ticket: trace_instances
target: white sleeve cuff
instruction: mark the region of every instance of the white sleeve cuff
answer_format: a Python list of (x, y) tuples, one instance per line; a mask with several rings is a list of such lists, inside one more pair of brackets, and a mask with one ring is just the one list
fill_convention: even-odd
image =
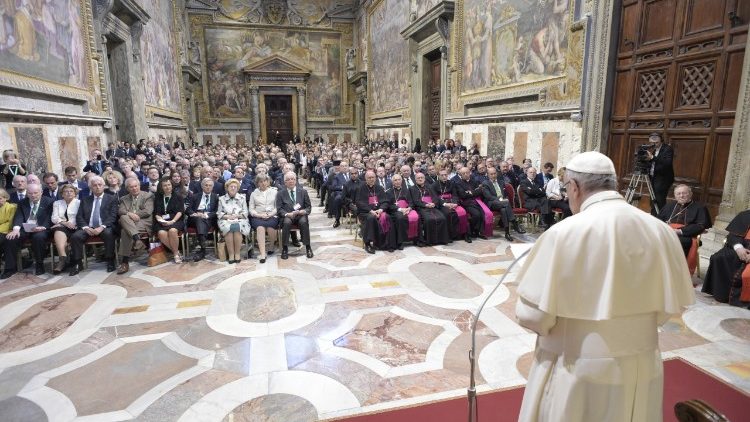
[(733, 248), (736, 252), (737, 251), (744, 248), (742, 244), (738, 243), (734, 245), (733, 244)]

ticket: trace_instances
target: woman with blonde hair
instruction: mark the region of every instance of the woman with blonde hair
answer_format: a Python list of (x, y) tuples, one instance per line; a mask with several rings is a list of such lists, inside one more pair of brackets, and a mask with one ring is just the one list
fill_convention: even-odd
[(260, 256), (259, 254), (260, 263), (265, 263), (267, 257), (265, 244), (266, 232), (268, 232), (271, 247), (268, 251), (268, 255), (273, 254), (277, 234), (277, 230), (279, 223), (276, 206), (276, 197), (278, 190), (276, 187), (270, 186), (271, 180), (267, 174), (261, 173), (256, 176), (255, 183), (257, 187), (250, 196), (249, 201), (249, 210), (251, 217), (251, 225), (256, 231)]
[(51, 218), (54, 244), (58, 254), (59, 258), (58, 262), (53, 270), (53, 274), (59, 274), (64, 271), (67, 265), (67, 258), (66, 247), (68, 240), (76, 231), (76, 217), (80, 204), (78, 197), (78, 190), (76, 186), (71, 184), (64, 184), (60, 188), (62, 199), (56, 200), (53, 204), (53, 210)]
[(10, 196), (6, 190), (0, 187), (0, 252), (4, 250), (5, 236), (10, 232), (17, 207), (16, 204), (9, 202)]
[(122, 174), (118, 171), (114, 170), (108, 170), (103, 173), (101, 177), (104, 179), (106, 187), (104, 193), (113, 195), (118, 198), (119, 198), (129, 193), (124, 189), (122, 189), (124, 179)]
[(236, 179), (229, 179), (224, 186), (226, 194), (219, 198), (217, 214), (218, 224), (219, 228), (223, 235), (227, 249), (228, 262), (231, 264), (241, 262), (240, 254), (244, 236), (250, 235), (250, 226), (248, 218), (248, 209), (245, 195), (238, 193), (241, 183)]

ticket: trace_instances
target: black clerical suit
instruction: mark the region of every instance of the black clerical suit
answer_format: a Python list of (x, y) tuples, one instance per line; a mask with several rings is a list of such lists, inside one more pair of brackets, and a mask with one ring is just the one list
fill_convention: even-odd
[(48, 230), (37, 232), (26, 232), (23, 227), (23, 223), (27, 223), (32, 218), (33, 206), (28, 196), (26, 196), (17, 206), (13, 221), (13, 227), (19, 227), (19, 237), (12, 239), (6, 239), (4, 246), (5, 258), (5, 272), (15, 272), (17, 269), (17, 255), (20, 248), (29, 238), (31, 242), (31, 250), (35, 261), (38, 266), (42, 265), (47, 247), (47, 240), (50, 233), (49, 229), (52, 225), (51, 218), (54, 200), (48, 197), (41, 197), (36, 208), (35, 219), (38, 227), (44, 227)]
[(727, 303), (737, 306), (750, 307), (750, 302), (741, 300), (742, 284), (741, 274), (748, 264), (740, 260), (735, 249), (736, 244), (750, 250), (750, 239), (746, 239), (750, 228), (750, 210), (746, 210), (739, 213), (729, 224), (726, 229), (728, 233), (724, 246), (711, 256), (709, 265), (701, 292), (712, 295), (717, 302)]
[(470, 228), (466, 236), (476, 237), (484, 232), (484, 212), (475, 199), (482, 199), (482, 194), (479, 189), (479, 184), (470, 179), (466, 181), (459, 176), (454, 183), (454, 191), (458, 198), (458, 202), (466, 211), (468, 215)]
[(414, 202), (409, 190), (406, 186), (402, 185), (400, 189), (394, 187), (386, 192), (386, 199), (389, 205), (388, 211), (392, 218), (393, 225), (392, 230), (395, 230), (396, 243), (398, 247), (401, 247), (402, 243), (409, 240), (408, 237), (408, 215), (398, 210), (401, 207), (397, 204), (399, 200), (405, 200), (408, 208), (414, 209)]
[(344, 201), (343, 188), (345, 184), (349, 181), (350, 177), (349, 172), (342, 172), (334, 175), (332, 179), (329, 182), (329, 210), (337, 222), (341, 216), (341, 209)]
[[(442, 205), (442, 201), (436, 190), (426, 183), (421, 186), (417, 185), (410, 187), (410, 193), (413, 199), (414, 207), (420, 216), (419, 225), (419, 243), (428, 245), (445, 244), (449, 243), (450, 239), (448, 228), (448, 221), (445, 215), (441, 211)], [(423, 201), (425, 197), (430, 197), (429, 201)], [(430, 208), (429, 203), (435, 204)]]
[(553, 225), (553, 215), (550, 208), (549, 199), (547, 198), (545, 189), (538, 186), (533, 180), (529, 180), (527, 176), (520, 180), (519, 189), (523, 197), (523, 207), (530, 211), (538, 209), (543, 219), (544, 223), (548, 226)]
[[(310, 247), (310, 233), (308, 217), (311, 212), (311, 204), (309, 196), (306, 191), (302, 186), (298, 185), (294, 188), (295, 194), (295, 199), (293, 200), (288, 189), (285, 187), (277, 193), (276, 200), (276, 206), (282, 226), (282, 246), (287, 249), (289, 242), (290, 232), (293, 225), (297, 225), (301, 231), (302, 243), (306, 246)], [(287, 217), (286, 214), (296, 210), (305, 210), (306, 214), (293, 217)], [(295, 210), (295, 204), (300, 205)]]
[(680, 228), (681, 234), (677, 235), (683, 248), (686, 257), (691, 247), (693, 238), (708, 229), (712, 227), (711, 219), (708, 210), (705, 206), (694, 201), (681, 205), (676, 202), (671, 202), (661, 209), (657, 217), (668, 224), (683, 224), (684, 226)]
[[(459, 234), (458, 232), (459, 220), (457, 212), (444, 204), (458, 204), (458, 196), (456, 192), (454, 183), (450, 180), (443, 182), (439, 180), (432, 185), (435, 191), (441, 198), (442, 204), (441, 211), (445, 215), (448, 222), (448, 228), (450, 239), (454, 240), (458, 238)], [(450, 195), (451, 199), (444, 199), (443, 195)]]
[(356, 196), (361, 184), (364, 182), (358, 178), (356, 179), (351, 179), (344, 185), (342, 193), (343, 197), (343, 209), (348, 212), (356, 213)]
[(99, 235), (103, 242), (105, 251), (104, 256), (107, 261), (113, 265), (116, 235), (115, 232), (115, 227), (118, 217), (118, 198), (112, 195), (108, 195), (103, 193), (101, 197), (99, 206), (98, 225), (96, 220), (91, 218), (94, 211), (96, 197), (92, 195), (82, 199), (80, 203), (79, 210), (76, 216), (76, 224), (78, 229), (71, 237), (72, 257), (75, 263), (79, 263), (83, 257), (84, 249), (84, 244), (89, 237), (84, 228), (89, 227), (93, 229), (101, 226), (105, 227)]
[[(372, 214), (371, 211), (380, 210), (387, 214), (390, 207), (385, 190), (381, 186), (376, 183), (371, 187), (365, 183), (361, 183), (356, 194), (356, 203), (358, 220), (360, 221), (363, 241), (365, 245), (371, 245), (378, 249), (385, 250), (391, 250), (395, 248), (395, 230), (392, 226), (392, 218), (386, 214), (390, 230), (384, 234), (381, 228), (378, 217)], [(370, 197), (374, 198), (371, 203)]]

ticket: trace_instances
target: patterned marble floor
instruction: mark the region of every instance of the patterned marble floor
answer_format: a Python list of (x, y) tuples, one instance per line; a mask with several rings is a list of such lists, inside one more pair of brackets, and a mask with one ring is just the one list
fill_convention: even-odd
[[(507, 269), (514, 257), (535, 240), (529, 235), (512, 245), (498, 238), (467, 244), (459, 241), (447, 247), (410, 248), (392, 253), (366, 254), (346, 228), (333, 229), (318, 207), (310, 218), (315, 258), (307, 259), (302, 251), (294, 251), (286, 262), (273, 256), (263, 265), (254, 260), (232, 265), (210, 260), (199, 263), (167, 264), (152, 268), (136, 265), (126, 277), (106, 273), (101, 263), (76, 277), (17, 275), (0, 284), (0, 414), (3, 421), (137, 420), (144, 421), (308, 421), (323, 420), (464, 395), (468, 380), (467, 354), (472, 313)], [(664, 357), (679, 356), (750, 393), (750, 311), (718, 304), (698, 293), (698, 304), (662, 328), (659, 338)], [(536, 336), (514, 323), (515, 286), (513, 269), (480, 318), (477, 344), (479, 391), (524, 385)]]

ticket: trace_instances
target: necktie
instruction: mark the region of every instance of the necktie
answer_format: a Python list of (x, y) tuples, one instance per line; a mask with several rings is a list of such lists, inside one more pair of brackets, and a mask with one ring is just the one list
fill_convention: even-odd
[(210, 197), (206, 194), (204, 194), (204, 209), (207, 210), (209, 209)]
[(93, 208), (91, 224), (92, 228), (98, 228), (100, 225), (100, 198), (95, 196), (94, 201), (94, 208)]
[(36, 216), (38, 209), (38, 203), (34, 203), (32, 208), (31, 217), (29, 217), (33, 220), (37, 219), (36, 218)]
[(292, 198), (292, 202), (296, 204), (296, 198), (295, 191), (293, 190), (288, 191), (290, 192), (290, 197)]

